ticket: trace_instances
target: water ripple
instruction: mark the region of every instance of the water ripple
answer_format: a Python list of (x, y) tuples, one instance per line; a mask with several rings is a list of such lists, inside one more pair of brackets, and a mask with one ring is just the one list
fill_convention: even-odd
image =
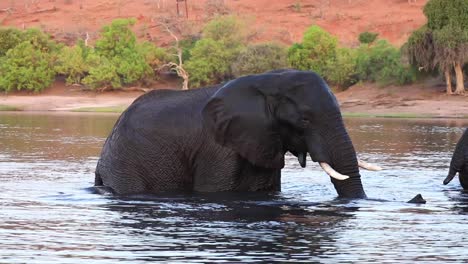
[[(380, 165), (386, 169), (379, 172), (360, 172), (369, 200), (339, 200), (328, 176), (310, 159), (306, 168), (300, 168), (295, 157), (287, 155), (282, 180), (282, 192), (275, 194), (185, 195), (120, 198), (95, 194), (89, 191), (100, 149), (115, 120), (116, 116), (34, 116), (1, 114), (0, 119), (0, 226), (0, 263), (130, 263), (159, 262), (178, 263), (234, 262), (365, 263), (431, 263), (464, 262), (468, 260), (467, 246), (468, 194), (462, 191), (456, 180), (448, 186), (441, 185), (454, 147), (466, 124), (462, 121), (440, 120), (346, 119), (348, 129), (360, 158)], [(408, 200), (420, 192), (428, 202), (422, 205), (408, 204)]]

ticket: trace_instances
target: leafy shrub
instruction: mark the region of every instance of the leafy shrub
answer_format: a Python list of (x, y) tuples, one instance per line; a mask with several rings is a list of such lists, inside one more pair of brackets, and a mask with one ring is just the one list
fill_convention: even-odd
[(327, 65), (329, 61), (334, 60), (336, 55), (337, 43), (337, 39), (318, 26), (315, 25), (308, 28), (304, 35), (302, 43), (293, 45), (288, 51), (288, 60), (290, 65), (294, 68), (305, 70), (310, 70), (314, 71), (320, 75), (325, 76), (327, 75)]
[(56, 52), (60, 49), (62, 45), (57, 43), (51, 39), (49, 35), (43, 32), (38, 29), (32, 28), (22, 31), (17, 29), (11, 28), (0, 28), (0, 56), (4, 56), (7, 52), (9, 50), (15, 47), (21, 43), (26, 41), (33, 45), (33, 47), (43, 52), (51, 53)]
[(182, 50), (182, 57), (184, 62), (187, 61), (189, 61), (191, 56), (191, 51), (195, 46), (197, 42), (200, 39), (192, 38), (186, 38), (188, 39), (183, 39), (179, 41), (179, 45)]
[(305, 49), (303, 45), (300, 43), (294, 43), (288, 50), (287, 58), (288, 60), (289, 65), (294, 68), (302, 70), (307, 70), (312, 69), (313, 65), (312, 66), (312, 61), (309, 59), (310, 53), (309, 51)]
[(106, 57), (110, 57), (122, 54), (123, 51), (127, 49), (134, 49), (136, 45), (136, 37), (132, 30), (131, 32), (130, 26), (134, 25), (136, 21), (135, 19), (114, 19), (111, 24), (103, 27), (101, 31), (101, 36), (96, 42), (95, 48), (98, 53)]
[(117, 72), (117, 69), (114, 63), (109, 60), (109, 59), (94, 52), (91, 52), (86, 59), (86, 64), (90, 65), (89, 66), (89, 71), (87, 76), (82, 79), (82, 83), (89, 86), (94, 89), (102, 87), (103, 89), (110, 88), (118, 88), (122, 87), (121, 79)]
[(66, 80), (67, 84), (77, 84), (81, 83), (81, 80), (89, 69), (88, 63), (87, 65), (86, 60), (86, 52), (81, 45), (77, 45), (72, 47), (63, 47), (59, 54), (57, 59), (55, 63), (55, 70), (58, 74), (62, 74), (68, 77)]
[(234, 76), (237, 77), (250, 74), (256, 74), (261, 73), (275, 69), (283, 68), (287, 68), (287, 56), (286, 49), (276, 44), (270, 43), (264, 43), (262, 44), (250, 45), (238, 55), (236, 59), (232, 65), (232, 71)]
[(136, 48), (137, 52), (143, 57), (145, 62), (153, 69), (157, 68), (171, 60), (165, 49), (158, 47), (152, 43), (148, 42), (143, 42), (141, 43), (137, 43)]
[(432, 32), (425, 26), (423, 26), (418, 29), (412, 32), (407, 42), (403, 45), (402, 50), (404, 50), (408, 60), (411, 64), (417, 67), (421, 67), (428, 72), (436, 68), (436, 58), (435, 53), (434, 40)]
[(468, 26), (468, 2), (465, 0), (453, 0), (449, 1), (443, 0), (429, 0), (423, 8), (423, 12), (427, 18), (427, 26), (432, 30), (438, 30), (443, 28), (449, 25), (466, 29)]
[(230, 15), (228, 16), (220, 16), (214, 19), (208, 23), (203, 30), (202, 36), (205, 40), (205, 38), (209, 38), (223, 43), (227, 49), (234, 49), (244, 45), (247, 41), (248, 32), (245, 24), (239, 19), (235, 16)]
[(371, 44), (377, 39), (378, 35), (378, 33), (368, 32), (367, 31), (360, 34), (359, 35), (359, 42), (362, 44)]
[(336, 57), (331, 61), (328, 64), (327, 74), (326, 79), (332, 83), (342, 88), (346, 88), (352, 85), (357, 82), (356, 65), (357, 67), (357, 51), (353, 49), (345, 48), (338, 48), (336, 53)]
[(221, 82), (232, 77), (231, 66), (232, 63), (244, 47), (247, 37), (245, 25), (233, 16), (223, 16), (215, 19), (207, 24), (203, 31), (203, 38), (195, 43), (195, 45), (190, 52), (190, 59), (186, 64), (185, 68), (189, 74), (190, 78), (191, 86), (196, 87), (208, 84)]
[(237, 53), (234, 54), (224, 47), (221, 42), (208, 38), (207, 39), (203, 39), (197, 42), (195, 46), (191, 51), (191, 58), (186, 65), (186, 69), (189, 73), (190, 77), (191, 85), (198, 88), (199, 86), (223, 81), (226, 77), (230, 75), (230, 63), (237, 55)]
[(13, 48), (17, 45), (23, 41), (23, 36), (21, 31), (17, 29), (11, 28), (0, 28), (0, 56), (4, 56), (7, 52), (9, 50)]
[(111, 59), (111, 62), (116, 66), (117, 72), (121, 78), (122, 84), (129, 84), (137, 82), (137, 81), (146, 79), (151, 77), (154, 73), (151, 67), (147, 64), (143, 55), (139, 53), (135, 50), (131, 50), (127, 49), (120, 55), (122, 56), (117, 56)]
[(135, 19), (116, 19), (108, 26), (103, 27), (101, 38), (96, 41), (95, 53), (89, 60), (90, 64), (89, 75), (85, 79), (85, 84), (95, 88), (102, 84), (107, 87), (116, 88), (120, 88), (125, 84), (129, 84), (147, 78), (153, 74), (151, 67), (147, 60), (150, 59), (147, 47), (142, 46), (138, 47), (135, 34), (130, 28), (135, 22)]
[(34, 28), (29, 28), (31, 29), (26, 29), (23, 33), (23, 41), (27, 41), (31, 43), (32, 44), (34, 48), (38, 49), (43, 52), (54, 53), (58, 52), (63, 45), (64, 44), (59, 44), (52, 40), (50, 36), (47, 34), (38, 29)]
[(27, 89), (37, 92), (42, 90), (47, 87), (53, 82), (55, 74), (51, 66), (49, 54), (38, 49), (30, 42), (24, 41), (8, 51), (5, 57), (3, 57), (0, 63), (0, 89), (4, 90), (8, 92), (14, 89), (19, 90)]
[(416, 79), (415, 72), (408, 66), (404, 65), (401, 61), (401, 54), (399, 50), (384, 40), (380, 40), (375, 45), (371, 47), (364, 45), (359, 48), (357, 52), (357, 73), (360, 80), (378, 82), (384, 85), (395, 83), (400, 84), (408, 83)]

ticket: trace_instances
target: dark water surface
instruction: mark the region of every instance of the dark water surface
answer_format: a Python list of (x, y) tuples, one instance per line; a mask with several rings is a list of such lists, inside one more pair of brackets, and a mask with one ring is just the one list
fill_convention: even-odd
[[(386, 170), (379, 172), (362, 172), (365, 188), (370, 200), (337, 201), (335, 191), (327, 176), (310, 159), (307, 168), (302, 169), (294, 158), (289, 157), (283, 173), (281, 193), (269, 196), (255, 194), (155, 197), (144, 199), (121, 199), (93, 194), (85, 188), (92, 186), (94, 169), (103, 143), (116, 119), (117, 115), (101, 115), (15, 114), (1, 113), (0, 118), (0, 263), (137, 263), (153, 261), (180, 262), (248, 262), (363, 263), (369, 262), (388, 263), (425, 263), (468, 262), (468, 194), (462, 192), (457, 178), (448, 186), (442, 185), (455, 144), (468, 124), (468, 120), (360, 119), (347, 119), (346, 123), (360, 158), (380, 164)], [(420, 192), (428, 202), (424, 206), (404, 203)]]

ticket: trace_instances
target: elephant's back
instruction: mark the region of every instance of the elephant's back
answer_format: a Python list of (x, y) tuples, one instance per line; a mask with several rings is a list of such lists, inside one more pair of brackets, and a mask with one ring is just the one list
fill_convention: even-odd
[(179, 190), (191, 185), (191, 177), (188, 164), (177, 161), (187, 160), (190, 150), (197, 142), (197, 137), (202, 133), (201, 120), (201, 110), (213, 92), (211, 88), (192, 91), (158, 90), (143, 95), (136, 99), (120, 117), (104, 145), (96, 171), (105, 186), (109, 186), (118, 193), (151, 192), (165, 190)]
[(196, 120), (196, 116), (200, 114), (201, 110), (212, 95), (217, 90), (217, 86), (212, 88), (204, 88), (193, 90), (184, 91), (176, 90), (155, 90), (141, 96), (135, 100), (123, 114), (121, 117), (135, 127), (139, 127), (145, 123), (151, 122), (151, 127), (174, 127), (188, 126), (193, 127), (193, 123), (197, 124)]

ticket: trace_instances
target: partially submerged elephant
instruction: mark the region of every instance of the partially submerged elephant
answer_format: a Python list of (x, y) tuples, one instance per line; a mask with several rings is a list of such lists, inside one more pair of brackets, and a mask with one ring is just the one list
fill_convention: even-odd
[(454, 178), (457, 173), (459, 173), (459, 179), (463, 189), (468, 189), (468, 129), (466, 129), (464, 133), (460, 139), (457, 144), (451, 160), (448, 176), (446, 178), (443, 183), (446, 185)]
[[(297, 157), (301, 166), (306, 167), (306, 153), (329, 174), (339, 197), (362, 198), (366, 197), (361, 181), (355, 150), (344, 125), (337, 101), (324, 80), (315, 73), (309, 71), (279, 70), (263, 74), (241, 77), (219, 86), (186, 91), (164, 90), (153, 91), (138, 98), (119, 118), (104, 145), (95, 173), (95, 185), (110, 188), (115, 194), (132, 194), (183, 191), (211, 192), (218, 191), (280, 191), (281, 170), (284, 166), (284, 154), (289, 151)], [(360, 161), (361, 166), (373, 169), (379, 168)]]

